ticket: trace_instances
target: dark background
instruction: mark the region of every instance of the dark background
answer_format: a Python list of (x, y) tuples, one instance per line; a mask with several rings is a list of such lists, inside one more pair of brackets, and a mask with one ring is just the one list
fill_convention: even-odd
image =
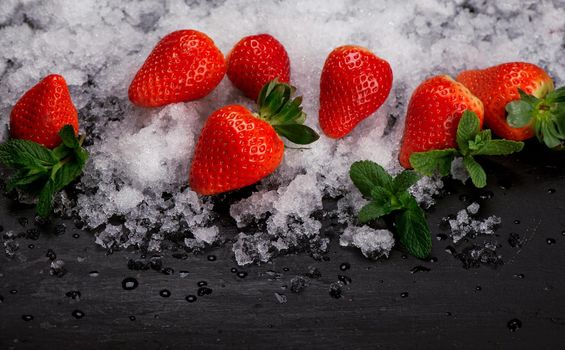
[[(93, 235), (78, 229), (68, 220), (65, 234), (55, 235), (56, 222), (44, 228), (38, 240), (18, 238), (19, 248), (14, 258), (0, 256), (0, 349), (82, 349), (99, 348), (112, 349), (255, 348), (309, 349), (314, 348), (366, 349), (415, 348), (509, 348), (562, 349), (565, 329), (565, 205), (565, 154), (547, 150), (530, 142), (523, 153), (503, 159), (483, 159), (489, 178), (489, 186), (485, 191), (453, 183), (448, 186), (448, 193), (428, 215), (434, 238), (433, 261), (421, 261), (394, 250), (389, 259), (375, 262), (364, 259), (358, 250), (340, 248), (335, 237), (325, 260), (317, 261), (305, 254), (280, 257), (268, 264), (241, 268), (236, 266), (229, 245), (212, 249), (184, 260), (172, 257), (173, 252), (163, 253), (163, 266), (175, 269), (172, 275), (152, 270), (138, 271), (128, 269), (127, 260), (139, 258), (140, 252), (119, 251), (109, 255), (93, 243)], [(487, 265), (465, 269), (462, 262), (444, 249), (452, 242), (436, 239), (442, 232), (441, 217), (455, 213), (475, 199), (482, 201), (481, 216), (496, 214), (503, 220), (496, 237), (503, 263), (497, 267)], [(4, 231), (25, 232), (35, 227), (32, 212), (3, 197), (0, 204), (0, 218)], [(288, 289), (291, 278), (307, 272), (309, 266), (317, 267), (323, 276), (310, 280), (310, 285), (299, 295)], [(66, 264), (67, 273), (63, 277), (51, 276), (47, 249), (52, 249)], [(339, 300), (329, 296), (329, 285), (338, 280), (338, 274), (351, 278)], [(197, 295), (197, 281), (206, 281), (212, 292), (190, 303), (185, 300), (186, 295)], [(121, 288), (125, 277), (136, 277), (140, 286), (130, 291)], [(471, 244), (484, 242), (484, 236), (454, 246), (458, 252)], [(521, 246), (512, 247), (508, 242), (511, 232), (520, 236)], [(519, 318), (522, 327), (511, 332), (508, 322)], [(419, 265), (431, 268), (428, 272), (411, 273), (411, 269)], [(67, 296), (68, 291), (81, 291), (80, 300)], [(243, 279), (231, 271), (233, 267), (248, 274)], [(277, 301), (275, 291), (287, 297), (287, 303)], [(167, 299), (159, 294), (164, 288), (172, 293)], [(343, 272), (339, 267), (347, 261), (351, 268)], [(85, 316), (78, 319), (72, 315), (76, 309)], [(33, 320), (25, 321), (22, 315), (33, 315)], [(98, 277), (89, 276), (90, 271), (98, 271)], [(207, 255), (214, 255), (217, 259), (211, 262)]]

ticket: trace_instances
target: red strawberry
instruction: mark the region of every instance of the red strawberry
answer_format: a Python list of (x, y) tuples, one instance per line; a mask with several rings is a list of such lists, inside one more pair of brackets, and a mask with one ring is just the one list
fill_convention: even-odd
[(455, 81), (449, 76), (444, 75), (430, 78), (417, 87), (412, 95), (408, 106), (403, 137), (401, 143), (399, 158), (401, 165), (406, 168), (411, 168), (410, 159), (412, 153), (456, 147), (456, 134), (460, 118), (465, 110), (470, 110), (477, 115), (482, 127), (483, 115), (483, 106), (480, 100), (476, 97), (463, 85)]
[(190, 172), (190, 185), (195, 192), (205, 195), (211, 195), (238, 189), (255, 183), (275, 171), (283, 157), (284, 145), (279, 135), (283, 136), (295, 143), (306, 144), (313, 142), (319, 137), (313, 130), (302, 124), (307, 116), (302, 112), (300, 96), (291, 101), (291, 92), (295, 89), (287, 84), (280, 84), (275, 80), (263, 88), (258, 99), (259, 114), (255, 114), (241, 105), (232, 105), (221, 108), (215, 112), (207, 119), (196, 146)]
[(281, 82), (287, 83), (290, 82), (290, 61), (287, 53), (284, 47), (279, 41), (269, 34), (259, 34), (245, 37), (238, 42), (232, 49), (227, 58), (227, 74), (229, 78), (236, 87), (244, 92), (247, 97), (256, 100), (262, 87), (269, 82), (276, 78)]
[(135, 104), (144, 107), (157, 107), (172, 103), (189, 101), (201, 98), (209, 94), (220, 82), (225, 74), (226, 66), (223, 54), (206, 34), (193, 30), (180, 30), (171, 33), (166, 36), (157, 44), (133, 79), (128, 92), (130, 100)]
[(392, 71), (388, 62), (378, 57), (365, 48), (357, 46), (343, 46), (335, 49), (331, 52), (325, 62), (321, 76), (320, 87), (320, 103), (319, 120), (320, 126), (326, 135), (332, 138), (339, 138), (343, 137), (353, 130), (357, 124), (375, 112), (384, 102), (388, 96), (391, 88), (393, 77)]
[(77, 135), (78, 131), (78, 116), (77, 111), (72, 101), (65, 79), (59, 75), (53, 74), (47, 76), (23, 95), (15, 105), (11, 112), (10, 119), (10, 133), (12, 138), (29, 140), (40, 144), (48, 148), (54, 148), (61, 143), (61, 139), (58, 134), (65, 125), (71, 125)]
[[(533, 137), (536, 133), (536, 123), (535, 118), (530, 118), (528, 123), (519, 128), (515, 128), (507, 122), (507, 114), (506, 107), (510, 102), (521, 99), (519, 89), (528, 95), (532, 95), (536, 98), (533, 102), (537, 102), (554, 90), (553, 81), (543, 69), (533, 64), (520, 62), (512, 62), (499, 65), (485, 69), (464, 71), (457, 77), (457, 81), (463, 84), (483, 102), (485, 110), (485, 123), (497, 135), (504, 138), (514, 140), (523, 140)], [(536, 111), (540, 105), (532, 105), (532, 112)], [(546, 106), (552, 104), (546, 102)]]

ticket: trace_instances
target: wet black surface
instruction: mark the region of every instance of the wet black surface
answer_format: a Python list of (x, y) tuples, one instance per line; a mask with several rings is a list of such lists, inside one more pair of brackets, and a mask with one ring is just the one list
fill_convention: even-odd
[[(128, 261), (141, 258), (139, 252), (122, 251), (109, 255), (94, 244), (92, 235), (74, 228), (73, 222), (66, 222), (65, 230), (53, 223), (46, 232), (40, 227), (38, 236), (30, 210), (3, 199), (0, 204), (2, 231), (29, 232), (14, 241), (20, 244), (12, 258), (0, 256), (0, 349), (79, 349), (101, 348), (110, 349), (261, 348), (305, 349), (318, 348), (362, 349), (419, 348), (512, 348), (561, 349), (565, 334), (565, 154), (553, 153), (530, 143), (524, 153), (502, 160), (488, 160), (489, 188), (481, 191), (455, 184), (449, 186), (450, 193), (428, 214), (434, 237), (433, 259), (421, 261), (394, 250), (389, 260), (374, 262), (364, 259), (358, 251), (340, 248), (334, 238), (327, 261), (317, 261), (306, 255), (286, 256), (261, 266), (237, 267), (228, 246), (211, 249), (197, 256), (190, 254), (185, 259), (173, 258), (178, 252), (166, 252), (161, 259), (150, 260), (148, 268), (130, 269)], [(440, 240), (446, 232), (440, 228), (441, 218), (455, 213), (475, 199), (482, 201), (481, 216), (496, 214), (503, 219), (497, 234), (501, 263), (462, 268), (469, 260), (469, 247), (484, 242), (482, 237), (455, 245), (449, 240)], [(53, 271), (51, 263), (62, 259), (64, 272)], [(160, 263), (160, 270), (150, 267)]]

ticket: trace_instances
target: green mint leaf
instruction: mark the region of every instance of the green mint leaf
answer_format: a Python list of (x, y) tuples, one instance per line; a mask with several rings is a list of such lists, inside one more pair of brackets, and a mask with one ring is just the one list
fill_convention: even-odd
[(398, 194), (405, 191), (417, 182), (421, 177), (417, 172), (410, 170), (404, 170), (393, 179), (393, 190), (395, 194)]
[(47, 173), (43, 172), (38, 172), (32, 171), (25, 169), (20, 169), (6, 184), (6, 189), (8, 192), (12, 190), (17, 187), (23, 187), (39, 181), (46, 181), (47, 177)]
[(533, 116), (533, 106), (529, 103), (523, 100), (517, 100), (511, 102), (507, 104), (505, 108), (507, 112), (507, 121), (510, 126), (514, 128), (519, 128), (524, 127), (531, 123)]
[(463, 158), (463, 163), (468, 172), (473, 184), (478, 188), (482, 188), (486, 186), (486, 174), (484, 170), (480, 164), (474, 160), (473, 156), (467, 156)]
[(273, 126), (276, 132), (280, 135), (286, 138), (290, 141), (297, 144), (309, 144), (314, 142), (319, 139), (319, 135), (315, 131), (309, 127), (305, 125), (299, 124), (287, 124), (283, 125), (275, 125)]
[(358, 215), (359, 223), (365, 223), (379, 218), (390, 213), (394, 210), (393, 207), (387, 204), (382, 205), (379, 203), (374, 202), (370, 202), (361, 209)]
[(30, 168), (45, 169), (58, 162), (52, 151), (32, 141), (17, 139), (13, 140), (10, 140), (0, 145), (0, 163), (3, 163), (5, 166), (13, 168)]
[(440, 150), (433, 150), (425, 152), (415, 152), (410, 157), (410, 162), (415, 171), (423, 175), (430, 176), (434, 175), (436, 172), (443, 176), (445, 176), (449, 174), (451, 163), (454, 158), (458, 153), (458, 151), (452, 148)]
[(371, 189), (370, 194), (370, 198), (371, 198), (376, 202), (381, 204), (384, 205), (384, 203), (390, 203), (393, 197), (393, 195), (390, 191), (385, 188), (381, 186), (376, 186)]
[(409, 209), (419, 209), (419, 206), (416, 200), (412, 194), (410, 194), (407, 190), (403, 192), (399, 194), (398, 194), (397, 198), (400, 203), (399, 206), (399, 210), (400, 208)]
[(469, 141), (473, 140), (480, 130), (480, 121), (478, 117), (474, 112), (467, 110), (466, 109), (463, 113), (458, 125), (457, 132), (456, 140), (459, 147), (460, 152), (464, 155), (468, 152), (469, 146)]
[(411, 255), (421, 259), (425, 258), (431, 253), (432, 243), (430, 230), (424, 212), (418, 207), (405, 210), (395, 217), (395, 223), (397, 236), (399, 241)]
[(65, 125), (59, 132), (58, 134), (61, 138), (63, 144), (68, 147), (74, 149), (80, 147), (79, 141), (78, 140), (75, 134), (74, 128), (70, 125)]
[(392, 190), (392, 178), (383, 167), (372, 161), (357, 161), (351, 165), (349, 174), (352, 181), (355, 185), (365, 197), (370, 198), (372, 197), (372, 190), (376, 187), (382, 187), (390, 191)]
[(520, 142), (502, 139), (495, 139), (497, 140), (492, 140), (483, 144), (477, 151), (471, 152), (471, 155), (487, 155), (491, 156), (498, 155), (508, 155), (522, 150), (524, 146), (524, 142)]
[(36, 209), (36, 213), (40, 216), (45, 218), (49, 216), (51, 212), (53, 197), (55, 193), (55, 184), (50, 179), (45, 185), (39, 194)]

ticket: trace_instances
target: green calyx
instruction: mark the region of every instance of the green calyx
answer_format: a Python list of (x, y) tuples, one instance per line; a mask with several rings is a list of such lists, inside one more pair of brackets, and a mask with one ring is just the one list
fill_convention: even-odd
[(6, 185), (6, 190), (10, 191), (17, 188), (38, 198), (36, 209), (37, 214), (43, 217), (48, 217), (51, 212), (53, 196), (79, 176), (88, 158), (88, 153), (82, 146), (84, 136), (79, 139), (75, 135), (72, 125), (66, 125), (59, 132), (62, 143), (52, 150), (32, 141), (19, 139), (12, 139), (0, 145), (0, 163), (15, 170), (15, 174), (10, 178)]
[(565, 143), (565, 86), (556, 90), (548, 92), (544, 97), (540, 98), (530, 95), (519, 89), (520, 99), (508, 103), (506, 107), (508, 124), (512, 127), (519, 128), (531, 125), (539, 141), (544, 143), (548, 148), (562, 148)]
[(311, 128), (303, 124), (307, 118), (301, 107), (302, 97), (292, 97), (296, 91), (295, 87), (285, 83), (279, 83), (277, 78), (263, 86), (257, 99), (258, 110), (257, 117), (271, 124), (277, 133), (281, 136), (296, 144), (309, 144), (314, 142), (319, 139), (319, 135)]
[(395, 237), (411, 255), (421, 259), (425, 258), (430, 254), (432, 246), (431, 236), (425, 214), (408, 190), (414, 184), (421, 178), (416, 172), (409, 170), (404, 171), (393, 178), (382, 166), (371, 161), (359, 161), (352, 164), (350, 171), (350, 177), (353, 183), (370, 202), (363, 207), (358, 214), (358, 219), (360, 223), (364, 224), (383, 217), (390, 219), (394, 224)]
[(459, 157), (463, 158), (463, 165), (474, 185), (479, 188), (486, 186), (486, 173), (480, 164), (475, 160), (475, 156), (487, 156), (506, 155), (521, 151), (524, 145), (523, 142), (519, 142), (503, 139), (492, 139), (492, 135), (490, 129), (480, 130), (480, 120), (474, 112), (466, 110), (459, 121), (456, 138), (457, 144), (457, 148), (450, 148), (438, 150), (433, 150), (425, 152), (415, 152), (410, 157), (410, 162), (415, 171), (423, 175), (430, 176), (437, 174), (443, 176), (447, 176), (451, 170), (451, 165), (454, 159)]

